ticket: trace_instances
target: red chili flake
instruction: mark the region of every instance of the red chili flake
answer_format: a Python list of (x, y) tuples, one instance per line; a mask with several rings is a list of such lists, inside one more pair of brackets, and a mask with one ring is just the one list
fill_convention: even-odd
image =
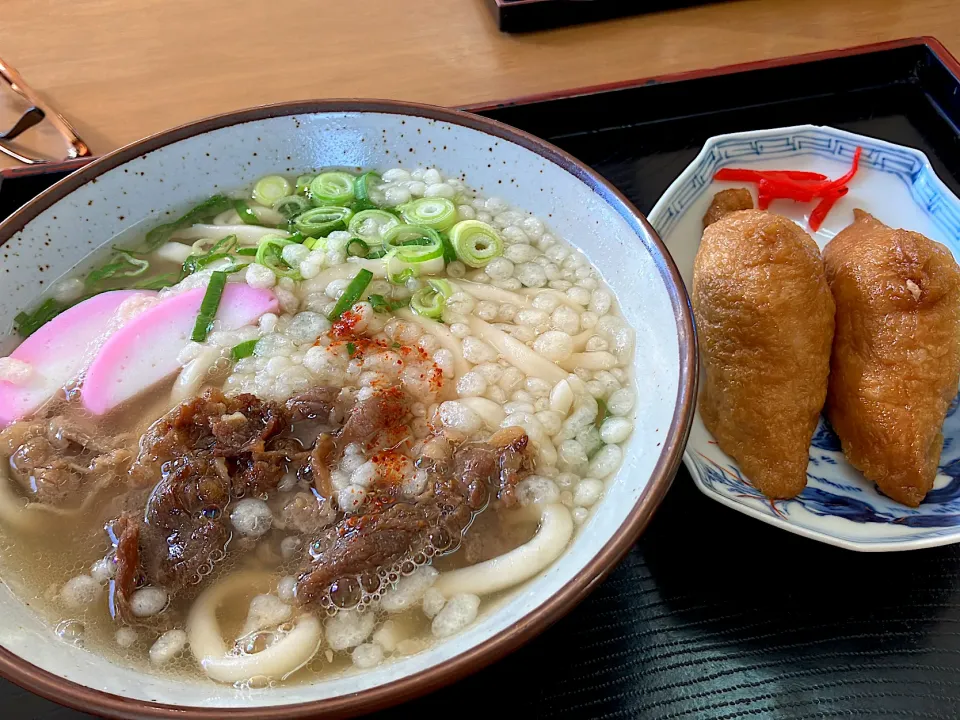
[(758, 185), (758, 208), (765, 211), (774, 199), (789, 199), (800, 202), (809, 202), (819, 198), (820, 202), (811, 214), (809, 223), (811, 230), (816, 231), (822, 224), (830, 210), (840, 197), (848, 192), (847, 186), (857, 173), (863, 148), (858, 146), (854, 153), (850, 171), (831, 181), (821, 174), (804, 171), (782, 170), (764, 171), (745, 168), (722, 168), (714, 174), (714, 180), (753, 182)]
[(355, 327), (360, 320), (360, 316), (351, 310), (347, 310), (341, 316), (333, 325), (331, 331), (332, 337), (345, 338), (353, 335), (355, 331)]
[(431, 376), (429, 380), (431, 391), (435, 393), (440, 391), (443, 388), (444, 380), (442, 371), (435, 363), (430, 372)]
[(392, 487), (402, 483), (404, 476), (404, 471), (410, 464), (410, 460), (404, 455), (398, 452), (394, 449), (390, 449), (375, 454), (371, 457), (371, 461), (377, 466), (379, 478), (377, 482), (378, 486)]

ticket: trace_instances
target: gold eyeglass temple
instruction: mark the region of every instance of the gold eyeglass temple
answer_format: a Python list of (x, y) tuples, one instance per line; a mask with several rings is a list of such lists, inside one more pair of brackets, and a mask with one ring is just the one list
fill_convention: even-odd
[[(0, 134), (0, 152), (22, 163), (32, 165), (56, 161), (63, 159), (73, 159), (90, 155), (90, 150), (67, 120), (27, 85), (16, 70), (0, 59), (0, 77), (18, 94), (30, 104), (30, 108), (25, 111), (10, 130)], [(35, 156), (7, 144), (24, 132), (42, 121), (47, 118), (55, 127), (68, 144), (67, 158), (47, 158)]]

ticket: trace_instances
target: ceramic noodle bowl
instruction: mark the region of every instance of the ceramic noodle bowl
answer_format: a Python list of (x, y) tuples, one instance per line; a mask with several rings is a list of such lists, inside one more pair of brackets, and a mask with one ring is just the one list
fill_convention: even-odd
[[(512, 128), (467, 114), (430, 107), (378, 101), (326, 101), (263, 107), (208, 119), (154, 136), (106, 156), (54, 186), (0, 225), (4, 292), (0, 298), (0, 327), (10, 328), (15, 314), (31, 305), (47, 286), (90, 255), (136, 225), (141, 233), (215, 192), (227, 192), (274, 173), (290, 177), (317, 168), (436, 168), (486, 196), (496, 195), (540, 218), (583, 254), (612, 293), (622, 318), (636, 332), (635, 350), (626, 368), (638, 393), (631, 434), (621, 441), (623, 463), (607, 481), (604, 497), (580, 517), (583, 526), (571, 535), (571, 511), (561, 505), (547, 506), (539, 517), (539, 530), (532, 541), (501, 558), (440, 574), (436, 585), (447, 597), (508, 591), (520, 581), (523, 592), (506, 594), (461, 632), (439, 639), (420, 652), (366, 669), (321, 675), (311, 681), (241, 689), (231, 684), (257, 672), (228, 659), (215, 612), (227, 593), (257, 586), (257, 575), (228, 574), (194, 600), (185, 629), (209, 676), (176, 677), (121, 663), (62, 639), (5, 585), (0, 590), (0, 605), (7, 619), (0, 631), (0, 674), (58, 702), (113, 717), (254, 718), (329, 716), (368, 711), (435, 689), (503, 656), (548, 626), (577, 603), (631, 546), (661, 501), (676, 471), (693, 413), (696, 371), (694, 334), (688, 300), (673, 262), (644, 218), (607, 182), (560, 150)], [(259, 670), (270, 676), (276, 656), (307, 662), (325, 640), (320, 640), (323, 616), (303, 615), (290, 622), (283, 640), (257, 656)], [(91, 378), (112, 377), (135, 361), (162, 374), (146, 358), (124, 355), (134, 323), (113, 335), (89, 370)], [(197, 312), (201, 297), (179, 295), (180, 312), (149, 310), (158, 344), (191, 332), (182, 319)], [(248, 279), (243, 292), (230, 284), (224, 292), (240, 298), (235, 327), (275, 307), (273, 297)], [(133, 396), (136, 388), (99, 384), (82, 399), (89, 411), (98, 415)], [(510, 345), (487, 324), (472, 316), (462, 323), (497, 347)], [(570, 543), (557, 559), (553, 545)], [(15, 344), (11, 338), (3, 348), (5, 356)]]

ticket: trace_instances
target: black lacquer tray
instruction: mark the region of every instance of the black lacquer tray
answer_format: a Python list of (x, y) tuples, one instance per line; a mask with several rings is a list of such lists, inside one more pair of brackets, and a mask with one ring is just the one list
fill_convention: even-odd
[[(609, 718), (960, 718), (960, 545), (895, 554), (859, 554), (799, 538), (728, 509), (699, 494), (685, 470), (681, 470), (661, 509), (632, 552), (588, 600), (536, 640), (504, 660), (445, 690), (385, 713), (378, 717)], [(960, 188), (960, 65), (933, 39), (917, 39), (520, 100), (472, 109), (544, 137), (594, 166), (646, 212), (712, 134), (806, 123), (828, 124), (921, 149), (930, 157), (937, 172), (955, 192)], [(0, 680), (0, 717), (70, 720), (87, 716), (55, 706)], [(59, 167), (51, 175), (7, 170), (0, 186), (0, 216), (4, 216), (71, 169)]]

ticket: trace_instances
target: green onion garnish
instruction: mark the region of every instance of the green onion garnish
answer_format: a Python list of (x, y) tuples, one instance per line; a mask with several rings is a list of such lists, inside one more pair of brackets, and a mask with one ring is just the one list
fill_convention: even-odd
[(175, 221), (155, 227), (146, 234), (143, 252), (152, 252), (165, 243), (176, 231), (211, 218), (216, 215), (233, 207), (233, 201), (229, 198), (222, 195), (216, 195), (199, 204), (186, 213)]
[(310, 205), (309, 201), (305, 198), (299, 195), (287, 195), (279, 199), (272, 204), (273, 209), (288, 219), (292, 219), (308, 209)]
[(383, 192), (379, 190), (378, 186), (382, 184), (382, 179), (378, 173), (374, 172), (368, 172), (357, 177), (354, 183), (354, 191), (355, 199), (354, 210), (364, 210), (379, 207), (385, 204), (385, 197)]
[(242, 256), (256, 256), (258, 248), (254, 247), (246, 247), (237, 249), (235, 254)]
[(346, 343), (346, 348), (349, 356), (351, 356), (351, 357), (355, 354), (356, 350), (356, 346), (353, 342), (350, 342)]
[(409, 266), (398, 273), (390, 273), (389, 266), (390, 257), (387, 257), (387, 278), (390, 283), (397, 285), (402, 285), (406, 283), (406, 281), (416, 277), (417, 275), (416, 271)]
[(88, 274), (84, 281), (87, 286), (92, 286), (112, 278), (121, 277), (133, 277), (143, 275), (149, 268), (151, 263), (137, 257), (128, 251), (116, 248), (116, 252), (108, 263)]
[(297, 177), (295, 183), (295, 193), (299, 195), (308, 195), (310, 184), (316, 176), (312, 174), (305, 174)]
[(14, 319), (14, 330), (23, 337), (27, 338), (48, 322), (70, 307), (63, 305), (50, 297), (31, 312), (19, 312)]
[(284, 177), (277, 175), (269, 175), (259, 180), (254, 187), (252, 194), (253, 199), (260, 204), (271, 207), (280, 199), (291, 194), (293, 189), (289, 181)]
[(443, 257), (446, 264), (457, 260), (457, 254), (448, 236), (441, 233), (441, 239), (443, 246)]
[(262, 224), (255, 212), (251, 209), (247, 203), (243, 200), (238, 199), (234, 203), (234, 207), (240, 218), (243, 223), (253, 225), (262, 225)]
[(274, 235), (265, 235), (259, 242), (256, 254), (256, 262), (269, 268), (279, 277), (288, 277), (295, 280), (300, 280), (299, 271), (286, 263), (282, 257), (282, 248), (296, 243), (292, 240)]
[(212, 274), (201, 304), (199, 313), (191, 337), (194, 342), (204, 342), (212, 328), (213, 323), (218, 310), (227, 279), (227, 273), (216, 271)]
[(364, 240), (357, 238), (351, 238), (346, 245), (346, 252), (348, 256), (366, 258), (371, 248)]
[(403, 205), (398, 208), (404, 218), (409, 224), (426, 227), (439, 231), (449, 230), (457, 221), (457, 210), (453, 202), (449, 199), (436, 197), (437, 198), (419, 198)]
[(312, 180), (309, 186), (309, 196), (313, 204), (317, 206), (343, 206), (354, 201), (354, 188), (355, 177), (349, 173), (337, 171), (321, 173)]
[(483, 222), (475, 220), (466, 220), (458, 223), (452, 227), (449, 233), (450, 240), (459, 260), (470, 267), (479, 268), (486, 266), (492, 259), (501, 255), (503, 251), (503, 242), (494, 228)]
[(231, 353), (231, 357), (235, 362), (253, 355), (258, 339), (253, 339), (251, 340), (240, 343), (232, 348)]
[(411, 297), (410, 308), (419, 315), (431, 318), (437, 318), (441, 316), (447, 300), (453, 293), (453, 286), (445, 279), (432, 279), (428, 281), (429, 287), (421, 288)]
[(228, 258), (235, 249), (237, 245), (237, 236), (232, 234), (223, 238), (213, 245), (207, 253), (200, 255), (192, 255), (185, 260), (182, 267), (181, 279), (186, 277), (206, 267), (216, 261)]
[(338, 206), (328, 206), (315, 208), (307, 211), (298, 216), (294, 221), (295, 228), (303, 235), (316, 238), (327, 235), (331, 232), (344, 229), (353, 214), (349, 208)]
[(410, 302), (409, 298), (401, 300), (392, 301), (388, 300), (383, 296), (378, 294), (371, 294), (367, 298), (375, 312), (382, 313), (387, 313), (407, 306)]
[(385, 231), (400, 224), (400, 220), (392, 214), (383, 210), (367, 209), (356, 213), (350, 220), (348, 228), (351, 233), (365, 240), (380, 243)]
[(329, 316), (329, 320), (332, 322), (339, 320), (343, 313), (353, 306), (361, 297), (366, 288), (374, 277), (371, 271), (362, 268), (347, 286), (335, 305)]
[(442, 257), (443, 253), (442, 241), (437, 231), (426, 227), (400, 224), (387, 230), (383, 239), (384, 247), (393, 251), (397, 258), (406, 263), (414, 264)]

